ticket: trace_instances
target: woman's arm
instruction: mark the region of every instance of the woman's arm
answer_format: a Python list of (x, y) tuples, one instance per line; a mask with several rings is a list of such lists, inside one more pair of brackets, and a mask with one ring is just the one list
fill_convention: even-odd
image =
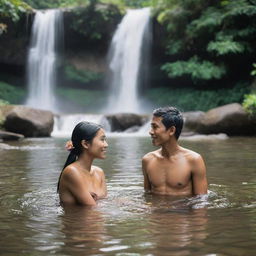
[(65, 180), (66, 185), (68, 189), (79, 205), (92, 205), (90, 206), (96, 205), (96, 203), (86, 186), (83, 180), (83, 178), (79, 172), (79, 171), (74, 168), (70, 167), (66, 167), (69, 168), (64, 172), (64, 176), (63, 177)]

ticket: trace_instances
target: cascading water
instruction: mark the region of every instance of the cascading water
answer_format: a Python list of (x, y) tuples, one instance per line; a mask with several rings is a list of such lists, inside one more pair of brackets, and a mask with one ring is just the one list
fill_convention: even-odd
[(112, 40), (109, 55), (110, 62), (109, 66), (111, 73), (110, 83), (112, 88), (108, 106), (109, 106), (109, 112), (141, 112), (140, 109), (138, 95), (138, 90), (140, 79), (140, 73), (142, 65), (145, 72), (145, 68), (148, 63), (143, 63), (143, 53), (148, 54), (149, 45), (151, 41), (150, 20), (150, 8), (142, 8), (144, 9), (128, 10), (127, 13), (122, 20), (117, 29)]
[(59, 10), (48, 10), (46, 11), (37, 11), (35, 17), (32, 29), (32, 35), (28, 57), (27, 72), (29, 92), (27, 104), (32, 107), (56, 111), (55, 93), (54, 91), (56, 80), (56, 63), (57, 57), (58, 39), (62, 38), (62, 12)]
[(111, 130), (110, 124), (104, 115), (94, 114), (71, 114), (69, 115), (65, 115), (55, 116), (54, 121), (54, 127), (53, 131), (51, 135), (55, 137), (70, 137), (72, 132), (74, 128), (79, 122), (83, 121), (87, 121), (96, 123), (101, 125), (107, 132)]

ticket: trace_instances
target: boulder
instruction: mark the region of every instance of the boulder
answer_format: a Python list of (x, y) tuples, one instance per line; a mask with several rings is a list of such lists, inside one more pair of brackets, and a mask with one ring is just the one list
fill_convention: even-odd
[(6, 115), (6, 119), (4, 124), (4, 128), (8, 131), (22, 134), (26, 137), (46, 137), (50, 136), (51, 132), (52, 132), (53, 128), (54, 121), (52, 112), (44, 110), (35, 109), (23, 106), (14, 106)]
[(133, 113), (117, 113), (119, 114), (107, 115), (106, 116), (107, 119), (111, 125), (111, 131), (124, 131), (131, 127), (136, 126), (141, 126), (148, 120), (148, 116), (135, 114)]
[(197, 130), (200, 125), (202, 120), (205, 116), (205, 112), (199, 111), (193, 111), (189, 112), (184, 112), (183, 114), (184, 120), (184, 124), (183, 128), (182, 133), (192, 132)]
[(256, 124), (255, 120), (250, 119), (249, 115), (245, 112), (241, 105), (237, 103), (233, 103), (212, 109), (206, 112), (200, 123), (196, 129), (196, 132), (203, 134), (208, 134), (225, 133), (230, 136), (239, 135), (256, 135)]
[(24, 135), (15, 133), (8, 132), (0, 130), (0, 140), (6, 141), (9, 140), (19, 140), (24, 138)]

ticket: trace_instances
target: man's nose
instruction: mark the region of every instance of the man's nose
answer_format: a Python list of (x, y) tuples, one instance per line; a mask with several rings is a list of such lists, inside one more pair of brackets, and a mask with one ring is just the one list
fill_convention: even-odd
[(153, 135), (154, 133), (152, 127), (149, 131), (149, 135)]

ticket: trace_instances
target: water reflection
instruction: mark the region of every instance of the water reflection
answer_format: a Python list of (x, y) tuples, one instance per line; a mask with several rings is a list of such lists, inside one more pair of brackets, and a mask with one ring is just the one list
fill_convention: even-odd
[[(255, 211), (256, 207), (255, 194), (256, 179), (255, 174), (256, 163), (255, 159), (256, 149), (256, 138), (239, 138), (226, 140), (220, 143), (212, 142), (182, 142), (182, 145), (200, 153), (204, 156), (207, 165), (210, 194), (206, 197), (182, 198), (174, 198), (144, 194), (141, 167), (141, 158), (145, 153), (154, 149), (149, 139), (135, 137), (109, 138), (109, 150), (107, 159), (95, 163), (104, 169), (107, 178), (108, 192), (108, 198), (99, 201), (96, 208), (88, 209), (63, 209), (59, 207), (56, 191), (56, 185), (60, 170), (68, 154), (63, 148), (65, 140), (55, 139), (29, 140), (9, 143), (9, 149), (0, 149), (0, 201), (1, 209), (0, 213), (1, 251), (3, 255), (84, 255), (183, 255), (195, 256), (208, 255), (254, 255), (256, 239), (256, 224)], [(247, 150), (241, 150), (244, 144)]]
[(99, 254), (99, 250), (102, 246), (102, 243), (106, 236), (105, 222), (104, 218), (101, 213), (97, 208), (85, 207), (74, 206), (72, 207), (66, 207), (62, 216), (61, 217), (61, 221), (62, 225), (61, 231), (64, 236), (63, 241), (63, 247), (61, 251), (64, 253), (68, 253), (71, 255), (81, 255), (81, 251), (85, 255)]
[(155, 246), (153, 251), (157, 256), (157, 252), (161, 251), (161, 255), (186, 256), (192, 254), (193, 248), (201, 247), (204, 246), (204, 240), (208, 237), (207, 226), (208, 220), (207, 213), (207, 209), (203, 208), (191, 210), (187, 209), (165, 210), (155, 210), (149, 217), (149, 226), (151, 227), (152, 233), (154, 236)]

